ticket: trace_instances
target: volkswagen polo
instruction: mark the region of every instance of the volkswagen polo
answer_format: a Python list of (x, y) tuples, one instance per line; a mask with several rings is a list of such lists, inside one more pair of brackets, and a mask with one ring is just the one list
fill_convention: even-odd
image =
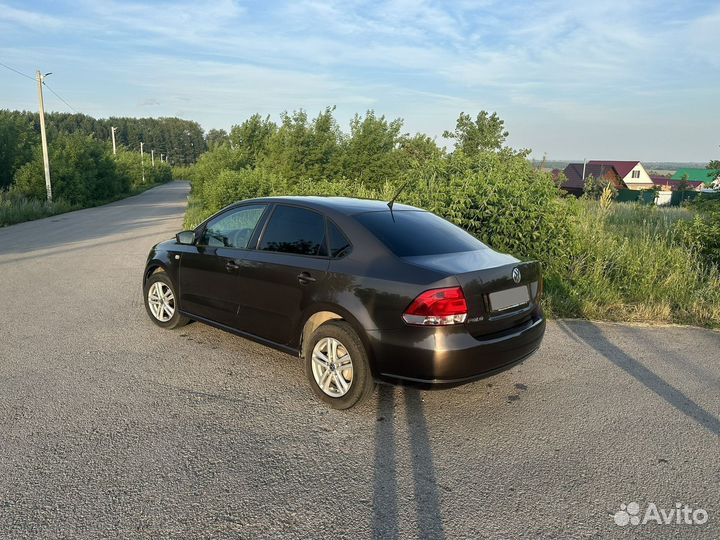
[(410, 206), (370, 200), (329, 197), (274, 197), (245, 200), (224, 208), (197, 227), (151, 248), (143, 276), (143, 288), (146, 311), (156, 325), (172, 330), (194, 319), (302, 358), (306, 375), (315, 395), (333, 408), (346, 409), (370, 396), (377, 380), (431, 388), (455, 386), (505, 370), (528, 357), (539, 348), (546, 327), (540, 303), (542, 281), (540, 264), (495, 251), (464, 230), (430, 212)]

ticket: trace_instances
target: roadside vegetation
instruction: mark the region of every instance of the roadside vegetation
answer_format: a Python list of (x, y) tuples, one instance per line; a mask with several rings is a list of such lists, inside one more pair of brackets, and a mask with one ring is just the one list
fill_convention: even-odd
[(542, 261), (545, 274), (545, 308), (550, 315), (624, 321), (669, 322), (720, 327), (720, 275), (718, 269), (717, 231), (718, 203), (700, 198), (693, 207), (669, 209), (614, 202), (608, 191), (579, 199), (564, 196), (550, 174), (532, 165), (527, 158), (529, 151), (506, 148), (504, 122), (494, 114), (460, 115), (453, 130), (443, 134), (454, 142), (454, 149), (448, 152), (427, 135), (404, 133), (401, 119), (388, 119), (370, 112), (353, 117), (347, 132), (341, 130), (330, 107), (311, 119), (304, 111), (282, 114), (280, 124), (256, 114), (228, 132), (214, 130), (208, 134), (208, 150), (195, 165), (176, 172), (192, 182), (192, 194), (184, 224), (190, 229), (232, 201), (270, 195), (328, 195), (362, 197), (388, 200), (401, 190), (397, 201), (426, 208), (461, 226), (495, 249)]
[[(87, 116), (52, 113), (47, 115), (48, 148), (53, 194), (53, 202), (47, 201), (38, 116), (34, 113), (0, 110), (0, 227), (108, 202), (131, 195), (158, 184), (173, 180), (170, 164), (160, 160), (160, 151), (153, 162), (147, 151), (142, 161), (139, 149), (139, 140), (151, 140), (174, 150), (178, 163), (191, 162), (205, 147), (202, 131), (196, 123), (175, 119), (138, 119), (116, 118), (105, 120), (97, 120)], [(113, 154), (110, 136), (110, 125), (116, 126), (117, 155)]]

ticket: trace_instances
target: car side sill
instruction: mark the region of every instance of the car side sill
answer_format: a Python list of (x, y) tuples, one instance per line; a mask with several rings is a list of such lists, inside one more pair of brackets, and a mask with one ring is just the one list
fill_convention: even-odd
[(299, 350), (289, 346), (277, 343), (255, 335), (234, 328), (191, 313), (183, 310), (178, 310), (181, 314), (193, 320), (198, 321), (236, 335), (275, 349), (294, 356), (299, 356)]

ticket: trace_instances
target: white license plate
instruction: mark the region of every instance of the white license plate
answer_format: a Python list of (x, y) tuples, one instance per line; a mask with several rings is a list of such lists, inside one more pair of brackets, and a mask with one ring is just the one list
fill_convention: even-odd
[(529, 295), (527, 285), (517, 287), (495, 292), (488, 294), (492, 311), (502, 311), (529, 303)]

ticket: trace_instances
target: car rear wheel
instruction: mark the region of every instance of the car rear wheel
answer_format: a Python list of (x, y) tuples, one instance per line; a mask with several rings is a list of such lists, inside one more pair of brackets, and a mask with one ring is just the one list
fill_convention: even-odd
[(320, 326), (304, 342), (304, 353), (306, 374), (315, 395), (322, 401), (336, 409), (347, 409), (368, 398), (376, 387), (369, 366), (368, 357), (361, 340), (351, 326), (343, 321), (331, 321)]
[(144, 290), (144, 296), (146, 311), (155, 324), (164, 328), (171, 329), (186, 325), (189, 319), (181, 315), (177, 308), (177, 297), (172, 282), (165, 272), (156, 272), (148, 278)]

